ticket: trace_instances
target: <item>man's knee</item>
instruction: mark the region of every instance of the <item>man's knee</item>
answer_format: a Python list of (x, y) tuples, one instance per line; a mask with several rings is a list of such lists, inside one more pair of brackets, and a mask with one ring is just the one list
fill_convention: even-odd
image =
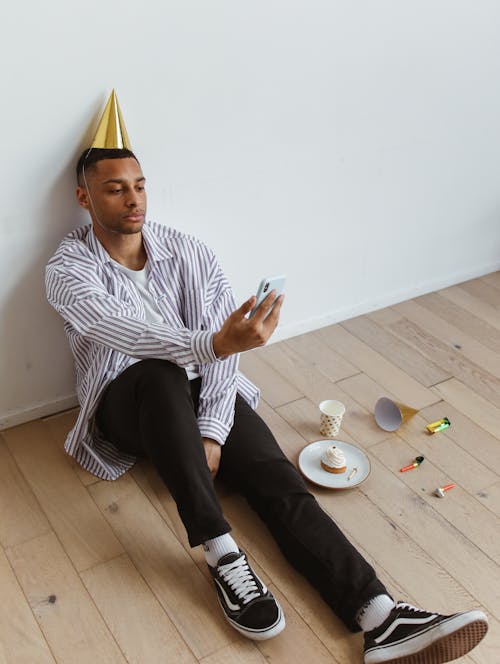
[(188, 378), (185, 370), (177, 365), (166, 360), (150, 358), (137, 363), (136, 368), (139, 373), (138, 382), (139, 388), (143, 391), (155, 394), (169, 392), (174, 388), (178, 390), (182, 386), (186, 387), (188, 384)]

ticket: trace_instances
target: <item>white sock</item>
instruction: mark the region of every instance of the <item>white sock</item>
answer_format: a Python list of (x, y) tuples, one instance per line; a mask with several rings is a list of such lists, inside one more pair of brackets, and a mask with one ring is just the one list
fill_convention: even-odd
[(229, 533), (228, 533), (206, 541), (203, 545), (204, 550), (207, 563), (212, 567), (215, 567), (220, 558), (225, 555), (232, 552), (239, 553), (239, 549), (237, 544)]
[(382, 594), (373, 598), (363, 606), (357, 614), (356, 619), (359, 625), (364, 632), (372, 630), (382, 624), (386, 619), (395, 605), (395, 603), (388, 595)]

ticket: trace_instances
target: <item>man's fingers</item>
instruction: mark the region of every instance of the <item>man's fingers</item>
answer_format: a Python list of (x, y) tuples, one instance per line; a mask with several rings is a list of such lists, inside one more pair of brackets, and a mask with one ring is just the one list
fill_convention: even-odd
[(256, 302), (256, 297), (252, 296), (246, 301), (228, 317), (219, 331), (214, 334), (213, 341), (213, 349), (216, 356), (221, 357), (227, 356), (237, 352), (242, 352), (265, 344), (277, 326), (281, 307), (283, 299), (283, 295), (276, 297), (276, 291), (274, 288), (259, 306), (254, 316), (250, 318), (245, 317), (254, 307)]
[(277, 325), (279, 320), (282, 304), (284, 299), (284, 295), (280, 295), (276, 300), (276, 302), (273, 307), (271, 311), (265, 320), (264, 319), (263, 325), (267, 327), (271, 326), (274, 329)]
[(266, 297), (259, 306), (253, 318), (257, 322), (261, 322), (265, 318), (273, 304), (276, 298), (276, 290), (272, 290)]
[(256, 298), (253, 294), (248, 300), (243, 303), (237, 311), (242, 316), (244, 316), (251, 311), (254, 306), (256, 301)]
[(277, 298), (276, 303), (270, 315), (273, 315), (276, 311), (276, 315), (280, 316), (279, 315), (285, 296), (286, 295), (282, 294)]

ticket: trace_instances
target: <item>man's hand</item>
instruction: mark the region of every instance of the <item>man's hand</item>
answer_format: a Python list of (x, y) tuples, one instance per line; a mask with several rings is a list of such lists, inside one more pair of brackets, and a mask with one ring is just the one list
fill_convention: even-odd
[(207, 461), (207, 464), (212, 475), (215, 479), (220, 463), (221, 453), (221, 448), (220, 444), (216, 441), (212, 439), (203, 437), (203, 443)]
[(277, 326), (284, 295), (279, 296), (271, 312), (267, 315), (276, 298), (276, 291), (272, 290), (264, 300), (251, 318), (245, 317), (255, 305), (256, 299), (254, 295), (227, 318), (220, 331), (213, 336), (213, 348), (216, 356), (221, 357), (241, 352), (265, 345)]

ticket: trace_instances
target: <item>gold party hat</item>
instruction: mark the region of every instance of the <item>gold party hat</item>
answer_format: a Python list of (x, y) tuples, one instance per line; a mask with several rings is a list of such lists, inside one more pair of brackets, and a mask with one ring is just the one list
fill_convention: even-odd
[(114, 89), (113, 89), (99, 122), (91, 147), (93, 148), (116, 149), (121, 149), (125, 148), (131, 150), (130, 143), (118, 102)]
[(379, 427), (387, 431), (396, 431), (402, 425), (410, 420), (419, 410), (400, 402), (397, 402), (387, 397), (382, 397), (376, 402), (374, 413), (375, 419)]

